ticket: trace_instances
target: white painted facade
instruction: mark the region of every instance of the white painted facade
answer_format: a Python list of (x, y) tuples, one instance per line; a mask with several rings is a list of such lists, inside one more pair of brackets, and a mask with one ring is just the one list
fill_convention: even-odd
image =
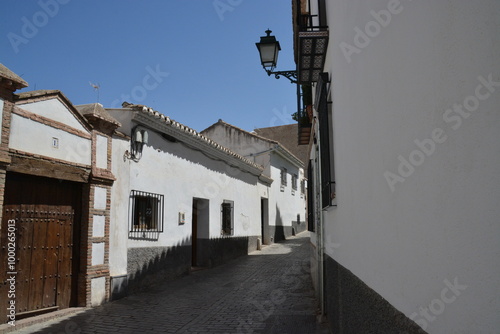
[[(77, 300), (73, 305), (96, 306), (107, 300), (109, 292), (106, 288), (106, 271), (108, 264), (107, 257), (106, 212), (108, 208), (108, 189), (114, 176), (106, 174), (108, 146), (106, 137), (97, 133), (101, 130), (94, 129), (84, 116), (58, 91), (34, 91), (18, 94), (15, 105), (10, 112), (10, 125), (8, 131), (10, 153), (19, 160), (14, 160), (9, 167), (13, 172), (75, 182), (72, 186), (78, 182), (81, 188), (80, 203), (73, 207), (78, 224), (73, 224), (72, 234), (82, 243), (80, 254), (86, 254), (87, 250), (91, 255), (86, 266), (87, 256), (81, 256), (78, 263), (83, 263), (88, 271), (76, 270), (71, 273), (76, 277), (85, 277), (79, 284), (89, 284), (79, 291), (75, 284), (70, 287), (79, 294)], [(93, 209), (95, 213), (91, 217), (83, 213)], [(88, 241), (81, 234), (89, 230)], [(24, 196), (18, 200), (21, 205), (27, 200)], [(59, 200), (50, 205), (56, 206), (61, 205)], [(36, 185), (32, 192), (38, 192)], [(95, 273), (99, 269), (105, 273)], [(89, 271), (93, 277), (87, 278)], [(7, 180), (11, 177), (7, 172)]]
[[(276, 153), (270, 153), (270, 176), (274, 181), (269, 190), (270, 194), (269, 208), (270, 216), (270, 225), (280, 226), (278, 225), (293, 226), (292, 222), (296, 221), (299, 215), (299, 221), (304, 221), (306, 205), (304, 196), (301, 193), (300, 182), (303, 178), (303, 169), (281, 155)], [(286, 185), (281, 187), (281, 172), (282, 168), (286, 168)], [(292, 176), (297, 174), (297, 190), (292, 189)]]
[(65, 124), (71, 127), (81, 131), (86, 132), (87, 130), (80, 121), (75, 118), (68, 110), (67, 106), (63, 104), (60, 100), (56, 99), (52, 99), (48, 100), (38, 101), (24, 104), (18, 104), (19, 107), (30, 112), (32, 112), (44, 117), (51, 119), (60, 123)]
[[(305, 214), (306, 208), (305, 195), (301, 193), (300, 183), (304, 176), (303, 163), (276, 141), (270, 140), (245, 131), (222, 121), (220, 121), (201, 132), (205, 135), (224, 146), (248, 158), (264, 167), (264, 174), (272, 180), (271, 184), (268, 188), (269, 225), (271, 229), (271, 234), (275, 233), (272, 229), (283, 227), (291, 234), (293, 229), (298, 228), (293, 223), (297, 224), (297, 218), (301, 221), (305, 221)], [(284, 167), (286, 170), (286, 185), (282, 187), (281, 182), (281, 172)], [(292, 176), (297, 175), (297, 190), (292, 190)], [(274, 241), (274, 235), (270, 235), (270, 242)]]
[[(261, 237), (261, 196), (264, 196), (263, 185), (259, 178), (263, 169), (219, 148), (206, 146), (207, 139), (178, 123), (167, 123), (165, 118), (154, 117), (145, 112), (124, 108), (122, 109), (106, 109), (112, 116), (120, 120), (122, 127), (117, 130), (126, 134), (113, 137), (113, 174), (119, 176), (113, 185), (110, 234), (110, 269), (112, 277), (130, 274), (127, 270), (128, 263), (127, 254), (132, 249), (161, 247), (173, 249), (177, 247), (192, 246), (193, 223), (193, 199), (201, 200), (204, 205), (199, 212), (197, 235), (198, 239), (215, 240), (222, 238)], [(164, 195), (163, 230), (154, 240), (129, 237), (131, 210), (130, 197), (133, 190)], [(148, 143), (144, 145), (140, 159), (135, 160), (130, 157), (132, 129), (137, 127), (148, 132)], [(234, 206), (233, 217), (233, 233), (229, 236), (222, 236), (221, 204), (225, 201), (232, 201)], [(221, 153), (222, 160), (213, 156)]]
[(107, 150), (108, 146), (108, 139), (105, 137), (101, 135), (97, 135), (96, 138), (96, 166), (99, 168), (106, 169), (108, 160), (107, 154), (108, 154)]
[[(500, 283), (500, 223), (500, 111), (500, 2), (493, 0), (479, 1), (419, 1), (408, 2), (373, 0), (355, 0), (347, 2), (326, 1), (329, 41), (325, 67), (331, 81), (331, 105), (337, 205), (322, 212), (323, 244), (325, 253), (350, 271), (397, 309), (430, 333), (495, 333), (500, 327), (500, 301), (498, 290)], [(314, 148), (311, 159), (317, 158)]]
[[(13, 113), (11, 121), (11, 128), (9, 140), (9, 147), (13, 149), (69, 162), (87, 165), (91, 165), (91, 140), (52, 126), (44, 124)], [(81, 125), (62, 103), (57, 99), (51, 99), (51, 104), (58, 107), (64, 115), (64, 117), (58, 114), (58, 119), (64, 119), (74, 126), (81, 127)], [(29, 111), (35, 114), (43, 116), (44, 113), (39, 113), (37, 108), (38, 104), (45, 108), (47, 100), (20, 106), (22, 108), (29, 106)], [(78, 127), (74, 129), (80, 130)], [(88, 134), (88, 130), (84, 131)]]
[(112, 171), (114, 175), (120, 175), (120, 180), (114, 183), (111, 196), (112, 201), (114, 205), (111, 209), (110, 230), (110, 249), (109, 253), (110, 261), (110, 276), (127, 275), (127, 259), (129, 220), (129, 199), (131, 187), (130, 186), (130, 160), (124, 158), (124, 152), (130, 150), (130, 139), (115, 136), (112, 140), (112, 144), (113, 148), (112, 153)]

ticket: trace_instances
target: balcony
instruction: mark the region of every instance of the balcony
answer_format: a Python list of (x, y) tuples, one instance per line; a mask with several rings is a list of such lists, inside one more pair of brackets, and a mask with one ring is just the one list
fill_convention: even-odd
[(311, 108), (309, 109), (303, 110), (298, 113), (298, 145), (308, 145), (310, 141), (312, 126), (310, 119), (309, 112), (312, 114), (312, 106), (307, 106)]
[(294, 120), (298, 121), (298, 145), (308, 145), (310, 141), (311, 132), (312, 128), (313, 108), (312, 101), (312, 90), (310, 85), (301, 85), (297, 84), (298, 109), (297, 113), (293, 115)]
[[(324, 0), (319, 0), (315, 1), (309, 0), (296, 0), (293, 8), (296, 18), (294, 26), (295, 44), (295, 52), (298, 75), (298, 83), (303, 84), (309, 84), (318, 81), (320, 75), (323, 71), (328, 44), (329, 37), (328, 26), (326, 25), (325, 6)], [(316, 14), (310, 14), (313, 9)]]

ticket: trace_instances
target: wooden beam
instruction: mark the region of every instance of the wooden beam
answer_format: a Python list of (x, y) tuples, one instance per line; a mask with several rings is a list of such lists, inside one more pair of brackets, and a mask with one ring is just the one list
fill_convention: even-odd
[(57, 162), (49, 161), (33, 158), (17, 156), (12, 156), (12, 163), (7, 167), (7, 171), (52, 178), (65, 180), (84, 183), (88, 182), (90, 173), (90, 169), (62, 164)]

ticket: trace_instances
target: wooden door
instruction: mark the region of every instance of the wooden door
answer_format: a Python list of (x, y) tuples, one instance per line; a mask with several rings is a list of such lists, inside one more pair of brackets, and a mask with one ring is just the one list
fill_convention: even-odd
[[(15, 222), (15, 283), (15, 294), (16, 320), (31, 315), (47, 311), (75, 306), (76, 300), (77, 262), (73, 258), (78, 249), (76, 244), (75, 225), (76, 219), (75, 212), (79, 211), (80, 186), (67, 182), (40, 178), (12, 176), (8, 175), (2, 222), (0, 260), (3, 264), (8, 262), (8, 241), (8, 232), (12, 230), (13, 222)], [(5, 307), (13, 298), (8, 297), (9, 287), (7, 279), (13, 276), (3, 269), (0, 274), (0, 315), (3, 323), (6, 318)]]

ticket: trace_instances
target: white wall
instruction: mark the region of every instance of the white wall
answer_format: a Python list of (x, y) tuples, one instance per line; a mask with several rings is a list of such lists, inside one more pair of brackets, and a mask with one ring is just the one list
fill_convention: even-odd
[[(260, 215), (260, 195), (264, 193), (258, 182), (258, 177), (229, 166), (225, 163), (211, 159), (198, 150), (194, 150), (180, 143), (173, 143), (164, 139), (152, 130), (147, 130), (149, 134), (149, 144), (144, 146), (141, 159), (137, 162), (124, 157), (125, 150), (130, 150), (130, 141), (117, 138), (113, 138), (113, 174), (118, 177), (113, 186), (112, 195), (110, 248), (110, 267), (112, 276), (126, 274), (127, 264), (126, 254), (128, 248), (143, 247), (167, 247), (191, 244), (192, 227), (192, 210), (193, 198), (208, 199), (209, 226), (199, 228), (199, 237), (221, 238), (221, 205), (224, 200), (234, 201), (234, 236), (261, 236)], [(158, 241), (128, 239), (129, 217), (129, 198), (131, 189), (164, 195), (164, 232), (159, 234)], [(185, 212), (185, 224), (179, 224), (179, 212)], [(121, 123), (126, 122), (122, 116)]]
[(96, 138), (96, 167), (106, 169), (107, 167), (108, 142), (107, 138), (101, 135), (97, 135)]
[[(292, 221), (297, 221), (297, 214), (300, 214), (300, 219), (305, 221), (305, 199), (301, 197), (300, 188), (300, 178), (302, 174), (302, 170), (290, 163), (290, 162), (274, 152), (270, 154), (271, 166), (271, 177), (274, 181), (270, 187), (269, 204), (269, 224), (273, 225), (292, 226)], [(281, 191), (281, 168), (283, 167), (287, 169), (287, 184), (285, 187), (284, 191)], [(296, 173), (298, 177), (297, 184), (297, 190), (292, 194), (292, 175)]]
[(215, 123), (217, 124), (203, 131), (203, 134), (221, 145), (243, 156), (249, 160), (264, 167), (264, 174), (270, 177), (270, 167), (269, 154), (258, 154), (274, 147), (275, 145), (244, 132), (225, 125)]
[(131, 161), (128, 159), (124, 159), (124, 155), (125, 151), (130, 149), (130, 141), (122, 138), (114, 137), (112, 140), (112, 172), (117, 178), (113, 185), (111, 192), (110, 232), (109, 245), (109, 254), (110, 276), (117, 276), (127, 274), (127, 258), (129, 218), (128, 214), (129, 210), (130, 182), (130, 169)]
[(55, 98), (49, 100), (33, 102), (22, 104), (17, 104), (17, 106), (23, 109), (28, 111), (54, 120), (72, 127), (78, 130), (86, 132), (88, 131), (85, 128), (75, 117), (61, 101)]
[[(141, 160), (137, 163), (131, 163), (130, 182), (130, 189), (155, 193), (164, 195), (165, 207), (164, 224), (166, 233), (161, 234), (159, 242), (167, 246), (176, 245), (181, 241), (187, 242), (191, 235), (192, 205), (193, 197), (209, 199), (210, 203), (210, 237), (220, 237), (221, 229), (220, 206), (224, 200), (234, 200), (234, 236), (260, 235), (260, 225), (252, 226), (251, 222), (260, 222), (260, 196), (258, 198), (257, 177), (233, 168), (222, 162), (213, 160), (207, 157), (203, 153), (191, 149), (182, 144), (168, 142), (150, 130), (149, 145), (144, 147)], [(130, 240), (129, 247), (143, 247), (152, 243)], [(186, 222), (183, 226), (178, 224), (178, 212), (186, 212)], [(248, 181), (244, 183), (241, 179)]]
[[(10, 148), (30, 153), (37, 154), (70, 162), (91, 165), (91, 140), (74, 135), (65, 131), (48, 126), (12, 113), (9, 143)], [(53, 138), (58, 138), (58, 148), (53, 147)]]
[[(382, 0), (328, 1), (330, 41), (326, 70), (332, 75), (334, 140), (338, 207), (330, 209), (325, 216), (326, 235), (341, 246), (335, 249), (326, 247), (328, 254), (352, 272), (396, 307), (432, 333), (494, 333), (500, 328), (498, 288), (500, 284), (500, 267), (497, 262), (500, 255), (500, 172), (500, 83), (489, 89), (479, 88), (484, 77), (500, 82), (500, 2), (493, 0), (475, 1), (457, 0), (401, 2), (386, 25), (362, 48), (358, 37), (358, 52), (352, 54), (349, 63), (339, 44), (343, 42), (356, 47), (356, 26), (363, 30), (376, 20), (369, 12), (384, 10), (397, 2)], [(420, 308), (438, 307), (446, 281), (466, 286), (452, 302), (441, 303), (446, 307), (428, 319), (420, 314)], [(399, 179), (392, 189), (386, 179), (387, 172), (397, 174), (401, 159), (419, 158), (418, 165)], [(478, 102), (478, 108), (465, 117), (447, 109), (470, 102)], [(427, 142), (427, 154), (416, 153), (419, 149), (415, 140)], [(434, 131), (434, 148), (429, 143)]]
[[(261, 165), (265, 168), (264, 174), (272, 178), (273, 181), (266, 194), (261, 196), (269, 199), (269, 225), (274, 226), (278, 225), (285, 226), (292, 226), (292, 221), (297, 221), (297, 214), (300, 214), (301, 221), (305, 219), (305, 198), (301, 198), (300, 187), (300, 181), (303, 176), (303, 169), (296, 166), (282, 156), (276, 151), (277, 145), (229, 126), (218, 123), (203, 132), (207, 137)], [(284, 192), (281, 192), (281, 176), (280, 172), (282, 167), (286, 168), (288, 173), (287, 177), (288, 183)], [(291, 175), (297, 174), (298, 178), (297, 183), (297, 189), (294, 195), (292, 195), (292, 184)]]

